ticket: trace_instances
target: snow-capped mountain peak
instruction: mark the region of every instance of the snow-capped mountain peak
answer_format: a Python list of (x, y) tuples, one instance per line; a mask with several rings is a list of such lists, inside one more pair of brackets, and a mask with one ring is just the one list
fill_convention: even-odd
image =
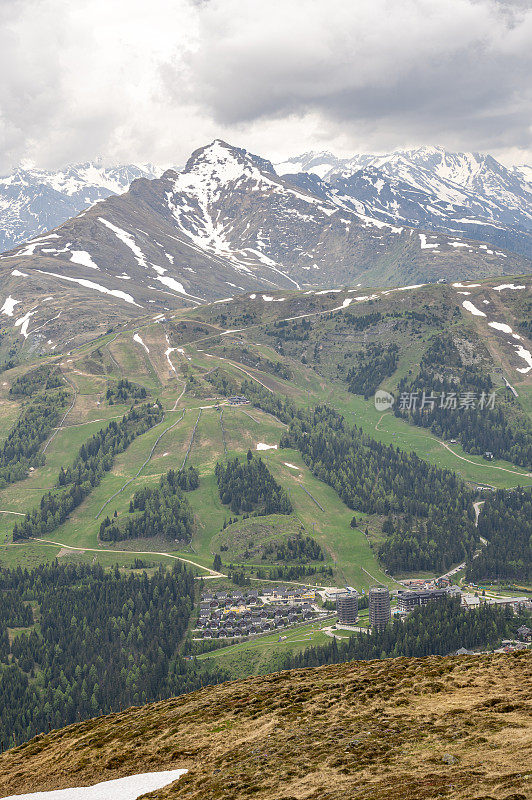
[(18, 243), (59, 225), (101, 199), (127, 191), (132, 181), (138, 178), (154, 178), (162, 175), (162, 169), (150, 164), (133, 164), (107, 167), (98, 160), (80, 164), (76, 164), (54, 171), (37, 168), (29, 162), (24, 162), (9, 175), (0, 178), (0, 252), (4, 251)]
[(412, 149), (401, 149), (385, 154), (358, 154), (349, 158), (337, 159), (330, 154), (324, 154), (325, 160), (319, 161), (320, 154), (302, 154), (276, 166), (278, 173), (286, 174), (299, 171), (308, 175), (317, 174), (332, 188), (336, 198), (341, 198), (344, 206), (379, 220), (457, 234), (491, 243), (495, 248), (508, 248), (529, 258), (532, 251), (531, 167), (524, 166), (508, 169), (489, 154), (474, 152), (450, 152), (439, 146), (425, 146)]
[(242, 180), (254, 180), (259, 182), (269, 175), (275, 176), (275, 171), (271, 162), (249, 153), (243, 149), (232, 146), (220, 139), (216, 139), (211, 143), (195, 151), (188, 160), (183, 171), (176, 176), (173, 187), (174, 192), (190, 192), (200, 199), (211, 202), (218, 198), (221, 190)]
[(240, 147), (234, 147), (221, 139), (216, 139), (209, 144), (194, 151), (187, 162), (181, 174), (184, 180), (190, 180), (190, 176), (194, 176), (205, 185), (212, 184), (224, 185), (241, 178), (258, 177), (263, 173), (275, 175), (275, 171), (271, 162), (252, 154)]
[[(168, 207), (182, 232), (196, 247), (225, 260), (240, 272), (248, 274), (255, 262), (279, 272), (270, 254), (272, 236), (264, 237), (260, 228), (248, 222), (244, 227), (238, 213), (236, 219), (234, 215), (239, 203), (243, 201), (249, 210), (252, 206), (273, 205), (277, 214), (284, 214), (283, 207), (295, 204), (301, 206), (324, 205), (305, 189), (299, 190), (279, 178), (271, 162), (240, 148), (234, 147), (219, 139), (193, 153), (182, 172), (167, 174), (172, 188), (167, 193)], [(336, 207), (332, 206), (328, 213), (334, 213)], [(297, 281), (291, 281), (297, 287)]]
[[(264, 291), (263, 302), (274, 302), (270, 291), (320, 287), (320, 291), (358, 285), (410, 285), (445, 278), (456, 280), (487, 275), (522, 274), (532, 270), (531, 261), (459, 233), (458, 223), (465, 210), (442, 199), (444, 191), (474, 197), (464, 189), (440, 178), (400, 153), (393, 156), (403, 175), (417, 181), (421, 189), (396, 176), (387, 160), (357, 168), (351, 173), (333, 172), (326, 182), (313, 172), (278, 177), (270, 162), (218, 139), (194, 152), (181, 173), (168, 169), (160, 178), (134, 180), (128, 191), (106, 197), (52, 230), (4, 253), (0, 258), (3, 316), (13, 319), (13, 335), (49, 353), (63, 340), (66, 317), (73, 331), (104, 331), (121, 319), (157, 312), (157, 318), (174, 308), (210, 301), (230, 302), (236, 293)], [(64, 188), (80, 177), (97, 179), (100, 165), (77, 165), (76, 174), (53, 178)], [(39, 188), (44, 205), (51, 196), (69, 204), (74, 196), (41, 184)], [(348, 296), (339, 308), (368, 300), (368, 296)], [(455, 230), (435, 229), (438, 219), (456, 224)], [(131, 166), (127, 179), (139, 174)], [(125, 179), (115, 173), (108, 180)], [(434, 227), (424, 224), (428, 216)]]
[(294, 174), (304, 172), (314, 174), (323, 179), (333, 170), (340, 168), (343, 161), (328, 151), (311, 151), (275, 164), (275, 169), (278, 175)]

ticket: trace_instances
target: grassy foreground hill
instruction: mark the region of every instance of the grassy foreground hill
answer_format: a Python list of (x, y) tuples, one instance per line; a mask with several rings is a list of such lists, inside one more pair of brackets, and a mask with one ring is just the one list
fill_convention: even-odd
[(438, 797), (470, 800), (525, 800), (530, 796), (532, 773), (532, 659), (522, 654), (469, 657), (436, 657), (348, 663), (332, 667), (277, 673), (264, 677), (223, 684), (180, 697), (88, 721), (42, 735), (0, 756), (0, 793), (7, 794), (87, 785), (147, 771), (187, 768), (189, 772), (176, 783), (148, 796), (184, 800), (245, 800), (331, 800), (344, 797), (356, 800), (431, 800)]

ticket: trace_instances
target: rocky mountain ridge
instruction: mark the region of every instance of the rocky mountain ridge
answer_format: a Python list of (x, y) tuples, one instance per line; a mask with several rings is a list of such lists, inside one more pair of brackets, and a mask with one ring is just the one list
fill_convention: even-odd
[(306, 153), (276, 165), (278, 173), (284, 175), (302, 173), (316, 175), (329, 186), (334, 196), (359, 212), (389, 223), (409, 225), (486, 242), (497, 248), (506, 248), (527, 257), (532, 253), (532, 171), (530, 166), (507, 168), (490, 155), (478, 153), (453, 153), (439, 147), (424, 147), (410, 150), (399, 150), (383, 155), (362, 154), (341, 160), (329, 153)]
[(135, 164), (107, 167), (98, 162), (88, 162), (70, 165), (60, 171), (37, 169), (27, 164), (17, 168), (9, 175), (0, 177), (0, 252), (5, 251), (26, 240), (56, 227), (96, 202), (113, 194), (119, 194), (127, 190), (133, 180), (142, 177), (151, 178), (160, 176), (162, 170), (151, 164)]
[(259, 289), (263, 291), (366, 286), (392, 286), (532, 272), (532, 262), (508, 251), (498, 250), (474, 240), (392, 224), (367, 215), (356, 204), (313, 174), (279, 178), (271, 162), (218, 140), (194, 152), (181, 172), (168, 170), (157, 179), (134, 179), (128, 191), (100, 201), (49, 233), (40, 235), (0, 256), (2, 283), (0, 310), (5, 325), (13, 324), (25, 338), (34, 327), (46, 302), (63, 321), (75, 310), (80, 325), (87, 330), (102, 331), (102, 325), (154, 312), (163, 314), (174, 308), (191, 307)]

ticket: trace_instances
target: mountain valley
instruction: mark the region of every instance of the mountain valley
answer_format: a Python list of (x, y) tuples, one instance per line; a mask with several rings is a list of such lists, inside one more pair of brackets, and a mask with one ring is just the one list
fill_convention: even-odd
[[(340, 789), (353, 797), (525, 798), (527, 773), (520, 764), (530, 742), (526, 726), (528, 654), (498, 654), (501, 650), (528, 646), (515, 638), (528, 621), (532, 588), (529, 509), (532, 480), (532, 269), (525, 257), (473, 240), (389, 224), (349, 208), (324, 179), (311, 175), (278, 177), (270, 163), (219, 141), (194, 153), (183, 171), (134, 180), (128, 191), (102, 200), (59, 227), (0, 256), (3, 278), (0, 313), (0, 697), (7, 710), (0, 727), (4, 792), (37, 791), (98, 782), (158, 769), (189, 769), (162, 797), (336, 798)], [(205, 630), (206, 605), (229, 593), (262, 597), (277, 590), (309, 598), (283, 615), (273, 602), (226, 615), (251, 617), (246, 633), (232, 623)], [(448, 585), (463, 596), (399, 617), (397, 592), (410, 585)], [(394, 621), (384, 632), (369, 629), (368, 590), (376, 584), (391, 590)], [(358, 590), (357, 628), (341, 628), (331, 599), (341, 586)], [(294, 672), (353, 658), (362, 661)], [(473, 719), (466, 724), (458, 719), (457, 706)], [(503, 733), (510, 722), (516, 741)]]

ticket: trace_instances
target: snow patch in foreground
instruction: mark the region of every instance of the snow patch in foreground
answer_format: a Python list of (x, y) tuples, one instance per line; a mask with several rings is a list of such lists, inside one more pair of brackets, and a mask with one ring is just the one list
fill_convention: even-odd
[(141, 345), (148, 354), (149, 354), (149, 349), (144, 342), (138, 333), (133, 334), (133, 340)]
[(256, 444), (256, 450), (258, 451), (262, 451), (272, 449), (277, 449), (279, 445), (270, 445), (260, 442)]
[(480, 287), (480, 284), (473, 284), (465, 285), (459, 282), (458, 282), (451, 284), (456, 288), (473, 288)]
[(516, 285), (512, 284), (502, 284), (498, 286), (494, 287), (493, 286), (494, 291), (501, 291), (505, 289), (520, 290), (527, 288), (523, 285)]
[(80, 787), (10, 796), (4, 800), (135, 800), (148, 792), (152, 792), (167, 786), (175, 781), (188, 771), (187, 769), (178, 769), (134, 775), (85, 787)]
[(480, 310), (470, 301), (466, 300), (467, 301), (463, 301), (462, 306), (471, 313), (475, 316), (487, 317), (487, 316), (484, 312)]
[(283, 464), (291, 469), (298, 470), (299, 472), (299, 467), (289, 462), (283, 462)]

